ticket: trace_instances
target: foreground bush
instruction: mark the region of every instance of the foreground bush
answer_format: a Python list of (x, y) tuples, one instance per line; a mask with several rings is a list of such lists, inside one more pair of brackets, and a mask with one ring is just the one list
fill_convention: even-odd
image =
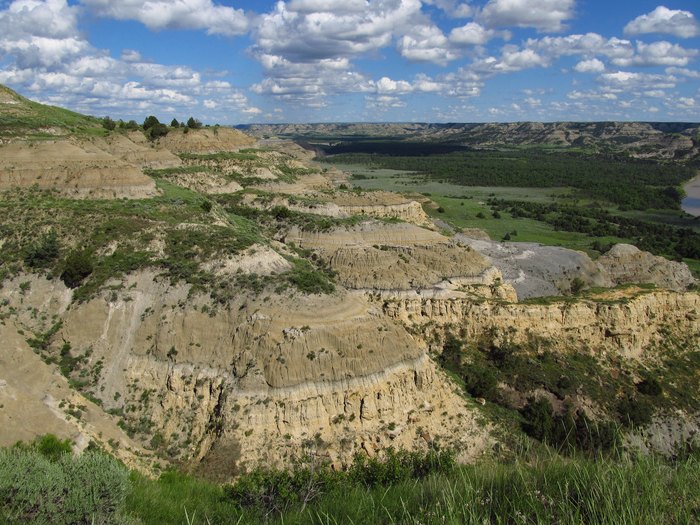
[(117, 523), (129, 488), (127, 470), (113, 458), (101, 453), (87, 453), (75, 458), (69, 454), (54, 455), (56, 447), (48, 443), (49, 456), (56, 459), (52, 460), (34, 448), (20, 447), (0, 451), (0, 523), (17, 523), (63, 525)]
[(389, 447), (382, 458), (369, 458), (363, 454), (356, 455), (352, 464), (347, 471), (333, 471), (327, 464), (301, 463), (291, 470), (258, 469), (240, 478), (232, 485), (225, 487), (224, 491), (228, 499), (239, 507), (255, 509), (265, 514), (282, 513), (297, 505), (305, 506), (323, 496), (354, 487), (392, 486), (399, 483), (422, 479), (432, 474), (447, 474), (453, 470), (455, 463), (453, 453), (449, 451), (431, 450), (427, 453), (396, 450)]

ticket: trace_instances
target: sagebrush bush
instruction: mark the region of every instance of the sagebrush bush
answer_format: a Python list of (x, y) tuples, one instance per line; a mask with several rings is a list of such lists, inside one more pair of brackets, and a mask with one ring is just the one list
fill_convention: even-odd
[(101, 453), (86, 453), (77, 457), (63, 453), (57, 461), (52, 461), (36, 450), (29, 448), (14, 448), (0, 451), (0, 522), (16, 523), (63, 525), (102, 524), (118, 522), (129, 487), (129, 473), (116, 459)]
[(635, 385), (638, 391), (642, 394), (650, 396), (659, 396), (664, 392), (659, 382), (654, 378), (648, 378), (643, 380)]

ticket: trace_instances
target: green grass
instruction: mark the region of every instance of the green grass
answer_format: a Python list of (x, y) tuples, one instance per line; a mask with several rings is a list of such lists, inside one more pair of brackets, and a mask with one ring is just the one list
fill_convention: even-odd
[(203, 154), (183, 153), (179, 155), (181, 159), (191, 161), (222, 161), (226, 160), (245, 161), (253, 161), (258, 160), (258, 156), (255, 152), (255, 150), (246, 150), (246, 152), (222, 152), (210, 154)]
[(305, 507), (298, 505), (281, 514), (269, 514), (236, 508), (226, 497), (220, 486), (177, 474), (167, 474), (155, 482), (139, 476), (132, 476), (132, 488), (127, 497), (126, 512), (146, 525), (154, 524), (186, 523), (185, 511), (195, 523), (240, 524), (276, 523), (283, 524), (473, 524), (593, 524), (695, 524), (700, 518), (700, 465), (694, 457), (671, 465), (651, 458), (615, 462), (574, 458), (567, 460), (552, 456), (530, 463), (498, 464), (487, 462), (455, 469), (451, 474), (431, 476), (425, 479), (369, 488), (359, 485), (352, 485), (324, 495)]
[(102, 127), (99, 119), (81, 114), (58, 107), (41, 104), (27, 99), (0, 85), (0, 91), (14, 98), (17, 103), (9, 105), (0, 104), (0, 135), (19, 135), (38, 140), (45, 139), (54, 139), (58, 136), (54, 132), (50, 133), (42, 132), (42, 128), (55, 128), (66, 134), (76, 134), (80, 136), (103, 136), (107, 132)]
[(443, 182), (428, 178), (424, 175), (408, 171), (369, 168), (361, 165), (354, 165), (334, 164), (335, 167), (343, 171), (366, 178), (350, 178), (353, 186), (371, 190), (395, 191), (401, 193), (409, 192), (428, 193), (446, 196), (470, 196), (476, 199), (485, 200), (493, 196), (498, 198), (524, 200), (538, 202), (548, 202), (552, 196), (557, 196), (569, 194), (571, 189), (565, 188), (534, 188), (465, 186), (447, 182)]
[[(481, 200), (437, 195), (431, 195), (431, 199), (444, 211), (439, 212), (437, 208), (425, 206), (425, 210), (431, 217), (442, 220), (459, 229), (466, 228), (477, 228), (486, 231), (493, 240), (502, 240), (507, 233), (512, 241), (525, 242), (535, 242), (547, 245), (559, 246), (591, 252), (590, 246), (593, 239), (585, 234), (572, 232), (558, 231), (546, 223), (527, 218), (513, 218), (506, 212), (500, 212), (500, 218), (494, 218), (490, 206)], [(613, 237), (600, 238), (603, 243), (629, 242), (628, 239)], [(477, 217), (482, 214), (483, 218)]]

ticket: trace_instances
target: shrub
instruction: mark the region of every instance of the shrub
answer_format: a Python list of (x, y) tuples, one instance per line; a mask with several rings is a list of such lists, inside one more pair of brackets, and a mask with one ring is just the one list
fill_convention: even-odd
[(626, 426), (632, 428), (637, 428), (645, 426), (651, 423), (654, 410), (653, 405), (646, 399), (627, 396), (620, 401), (617, 408), (621, 423)]
[(362, 454), (356, 454), (354, 460), (347, 473), (349, 480), (353, 483), (369, 487), (378, 486), (390, 486), (401, 482), (425, 478), (432, 474), (446, 474), (452, 471), (455, 464), (454, 455), (451, 451), (434, 448), (425, 453), (402, 450), (397, 451), (392, 448), (388, 448), (383, 459), (377, 457), (369, 458)]
[(357, 454), (351, 466), (344, 472), (333, 471), (326, 463), (311, 463), (304, 461), (291, 470), (258, 469), (241, 477), (233, 484), (224, 488), (225, 497), (241, 508), (246, 507), (253, 508), (267, 515), (274, 513), (281, 513), (298, 504), (305, 505), (330, 492), (344, 490), (357, 486), (367, 487), (388, 486), (403, 482), (422, 479), (432, 474), (449, 474), (455, 466), (454, 455), (451, 451), (433, 449), (425, 453), (396, 450), (388, 448), (384, 458), (369, 458), (362, 454)]
[(280, 470), (259, 468), (239, 478), (235, 483), (224, 488), (225, 497), (241, 508), (248, 507), (253, 508), (266, 514), (286, 512), (294, 504), (308, 504), (339, 485), (341, 475), (333, 471), (325, 464), (301, 464), (290, 470)]
[(482, 366), (474, 365), (468, 368), (464, 376), (465, 387), (468, 393), (475, 397), (480, 397), (492, 401), (496, 401), (498, 397), (498, 377), (495, 369), (489, 365)]
[(521, 411), (524, 420), (522, 427), (525, 433), (534, 438), (544, 442), (551, 441), (554, 428), (554, 419), (552, 406), (548, 399), (544, 398), (530, 398), (527, 405)]
[(151, 115), (145, 119), (143, 124), (143, 128), (145, 131), (150, 129), (155, 126), (160, 124), (159, 120), (155, 116)]
[(289, 274), (288, 280), (300, 291), (309, 294), (327, 294), (332, 293), (335, 289), (334, 285), (322, 271), (314, 269), (307, 261), (298, 260), (293, 262), (293, 267)]
[(574, 295), (578, 295), (584, 288), (586, 284), (581, 278), (577, 277), (576, 277), (571, 281), (570, 286), (571, 293)]
[(59, 256), (59, 246), (56, 234), (53, 230), (45, 235), (36, 243), (27, 248), (24, 255), (24, 262), (29, 266), (33, 268), (44, 268), (51, 265)]
[(194, 117), (190, 117), (187, 122), (186, 126), (191, 129), (199, 129), (202, 127), (202, 123), (198, 120), (194, 119)]
[(660, 396), (662, 393), (662, 387), (656, 379), (652, 378), (648, 378), (636, 384), (637, 391), (642, 394), (650, 396)]
[(105, 130), (109, 131), (113, 131), (116, 127), (116, 122), (108, 116), (107, 116), (102, 119), (102, 126)]
[(152, 140), (157, 139), (168, 134), (169, 130), (168, 126), (164, 125), (165, 124), (158, 123), (149, 128), (147, 132), (147, 137)]
[(128, 489), (128, 471), (114, 459), (101, 453), (88, 452), (76, 458), (64, 453), (57, 461), (51, 461), (35, 450), (19, 448), (0, 451), (0, 513), (9, 523), (70, 524), (91, 524), (114, 523), (122, 509)]
[(76, 288), (92, 273), (93, 269), (92, 257), (88, 251), (75, 251), (70, 254), (65, 261), (63, 271), (60, 277), (66, 285), (71, 288)]
[(72, 445), (70, 439), (61, 440), (56, 436), (52, 434), (48, 434), (36, 438), (33, 446), (41, 455), (54, 462), (59, 461), (64, 454), (70, 454), (72, 451)]

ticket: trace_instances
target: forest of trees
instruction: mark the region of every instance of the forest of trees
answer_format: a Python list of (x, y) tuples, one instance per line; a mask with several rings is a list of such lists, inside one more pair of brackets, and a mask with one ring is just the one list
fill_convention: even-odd
[(326, 148), (326, 153), (334, 156), (323, 159), (335, 163), (356, 163), (374, 167), (418, 172), (430, 178), (467, 186), (526, 187), (571, 187), (579, 190), (580, 196), (614, 203), (624, 210), (679, 209), (682, 195), (678, 188), (684, 182), (692, 178), (695, 173), (690, 167), (672, 163), (664, 163), (607, 155), (590, 155), (574, 152), (549, 152), (537, 149), (506, 151), (453, 151), (449, 154), (439, 149), (431, 150), (435, 145), (383, 142), (354, 142)]

